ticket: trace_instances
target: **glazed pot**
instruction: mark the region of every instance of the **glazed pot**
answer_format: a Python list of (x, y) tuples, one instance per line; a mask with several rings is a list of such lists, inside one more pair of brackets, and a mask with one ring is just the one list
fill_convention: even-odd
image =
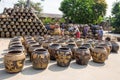
[(72, 56), (72, 52), (71, 52), (70, 48), (64, 47), (60, 48), (57, 50), (56, 58), (57, 64), (59, 66), (65, 67), (69, 66), (69, 65), (71, 61)]
[(76, 42), (77, 46), (79, 47), (83, 45), (85, 43), (81, 40), (77, 41)]
[(108, 57), (107, 50), (106, 51), (105, 47), (101, 46), (97, 46), (99, 47), (94, 47), (96, 48), (92, 49), (92, 53), (91, 54), (94, 62), (100, 63), (104, 63), (107, 57)]
[(28, 54), (30, 58), (30, 61), (32, 61), (32, 56), (31, 55), (35, 49), (41, 48), (41, 46), (39, 44), (35, 45), (37, 44), (33, 45), (35, 44), (31, 45), (28, 49)]
[(112, 52), (113, 52), (117, 53), (119, 49), (119, 47), (118, 43), (114, 42), (116, 41), (111, 41), (112, 47), (111, 53)]
[(77, 48), (78, 48), (76, 44), (68, 44), (66, 47), (70, 48), (72, 52), (72, 58), (75, 59), (75, 53)]
[(9, 48), (10, 50), (13, 49), (17, 49), (23, 51), (24, 54), (27, 55), (26, 51), (24, 47), (24, 46), (18, 44), (14, 45), (9, 46), (8, 50)]
[(50, 41), (46, 41), (42, 43), (42, 46), (47, 49), (49, 48), (47, 47), (53, 44), (54, 43)]
[(57, 50), (62, 47), (61, 46), (60, 44), (53, 44), (49, 46), (48, 49), (48, 50), (50, 54), (50, 59), (52, 60), (56, 60), (55, 55), (57, 54)]
[(84, 47), (79, 47), (76, 51), (75, 55), (76, 63), (82, 65), (87, 65), (89, 60), (90, 60), (91, 56), (90, 54), (90, 50), (88, 48)]
[(4, 56), (4, 60), (5, 70), (10, 73), (16, 73), (22, 71), (24, 65), (25, 57), (24, 53), (22, 51), (18, 50), (12, 50), (8, 52), (9, 53)]
[(57, 41), (56, 43), (61, 45), (62, 47), (66, 46), (66, 44), (64, 40), (59, 40), (61, 41)]
[[(108, 44), (103, 43), (99, 44), (99, 46), (102, 46), (105, 47), (106, 50), (107, 50), (107, 56), (109, 56), (111, 50), (110, 50), (110, 46)], [(107, 57), (107, 58), (109, 58)]]
[(93, 48), (91, 44), (90, 43), (86, 43), (81, 46), (88, 48), (90, 51), (90, 53), (92, 48)]
[(32, 56), (32, 62), (33, 68), (38, 69), (46, 69), (48, 65), (50, 57), (49, 52), (45, 49), (38, 49), (34, 50), (31, 56)]
[(112, 45), (110, 41), (105, 41), (105, 45), (106, 43), (110, 48), (110, 53), (112, 49)]

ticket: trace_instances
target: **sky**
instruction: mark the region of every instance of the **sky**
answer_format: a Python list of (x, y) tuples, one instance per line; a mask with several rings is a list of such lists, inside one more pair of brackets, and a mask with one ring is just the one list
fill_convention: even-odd
[[(39, 0), (30, 0), (36, 2), (41, 2), (42, 7), (43, 9), (43, 13), (48, 13), (59, 14), (63, 14), (61, 13), (63, 12), (59, 11), (60, 3), (64, 0), (43, 0), (45, 1)], [(5, 7), (7, 8), (11, 7), (11, 9), (18, 0), (1, 0), (0, 5), (0, 13), (2, 13)], [(110, 16), (111, 15), (111, 11), (113, 3), (117, 0), (106, 0), (106, 1), (108, 5), (107, 9), (107, 13), (106, 16)]]

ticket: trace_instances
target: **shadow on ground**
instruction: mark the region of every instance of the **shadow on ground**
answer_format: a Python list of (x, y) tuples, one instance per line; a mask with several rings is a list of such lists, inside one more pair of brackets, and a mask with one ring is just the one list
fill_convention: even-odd
[(22, 72), (21, 73), (21, 74), (26, 75), (32, 75), (40, 73), (44, 71), (45, 70), (37, 70), (35, 69), (31, 66), (29, 67), (24, 68)]
[(69, 67), (61, 67), (56, 64), (51, 64), (53, 65), (48, 66), (48, 69), (54, 72), (58, 71), (62, 71), (67, 69)]
[(95, 67), (101, 67), (105, 65), (105, 63), (97, 63), (92, 61), (94, 60), (91, 60), (91, 62), (90, 60), (88, 64)]
[(7, 73), (4, 69), (2, 70), (0, 70), (0, 80), (8, 80), (8, 78), (12, 77), (18, 74), (14, 73), (16, 74), (11, 74)]
[(72, 62), (70, 65), (71, 68), (76, 69), (83, 69), (87, 67), (87, 65), (80, 65), (75, 63), (77, 62)]

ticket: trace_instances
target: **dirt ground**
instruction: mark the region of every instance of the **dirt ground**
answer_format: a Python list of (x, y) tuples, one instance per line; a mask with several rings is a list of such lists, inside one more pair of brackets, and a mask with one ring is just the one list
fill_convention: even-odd
[(69, 67), (61, 67), (57, 66), (55, 61), (51, 61), (49, 64), (47, 69), (45, 70), (34, 70), (32, 67), (31, 61), (30, 63), (27, 57), (27, 60), (26, 58), (25, 65), (22, 72), (15, 74), (10, 74), (5, 72), (4, 67), (3, 61), (3, 57), (6, 51), (5, 50), (7, 49), (9, 41), (11, 40), (9, 39), (0, 38), (0, 80), (120, 80), (120, 54), (120, 50), (118, 54), (114, 53), (111, 53), (108, 59), (109, 60), (106, 60), (104, 64), (101, 64), (95, 63), (92, 61), (92, 58), (89, 62), (87, 66), (83, 66), (76, 64), (74, 60), (71, 63)]

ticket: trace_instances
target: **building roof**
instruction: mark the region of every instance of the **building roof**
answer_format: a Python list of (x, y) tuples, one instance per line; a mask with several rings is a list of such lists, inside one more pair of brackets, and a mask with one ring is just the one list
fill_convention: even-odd
[(62, 18), (62, 15), (61, 14), (57, 14), (45, 13), (41, 13), (41, 17), (45, 17), (56, 18)]

